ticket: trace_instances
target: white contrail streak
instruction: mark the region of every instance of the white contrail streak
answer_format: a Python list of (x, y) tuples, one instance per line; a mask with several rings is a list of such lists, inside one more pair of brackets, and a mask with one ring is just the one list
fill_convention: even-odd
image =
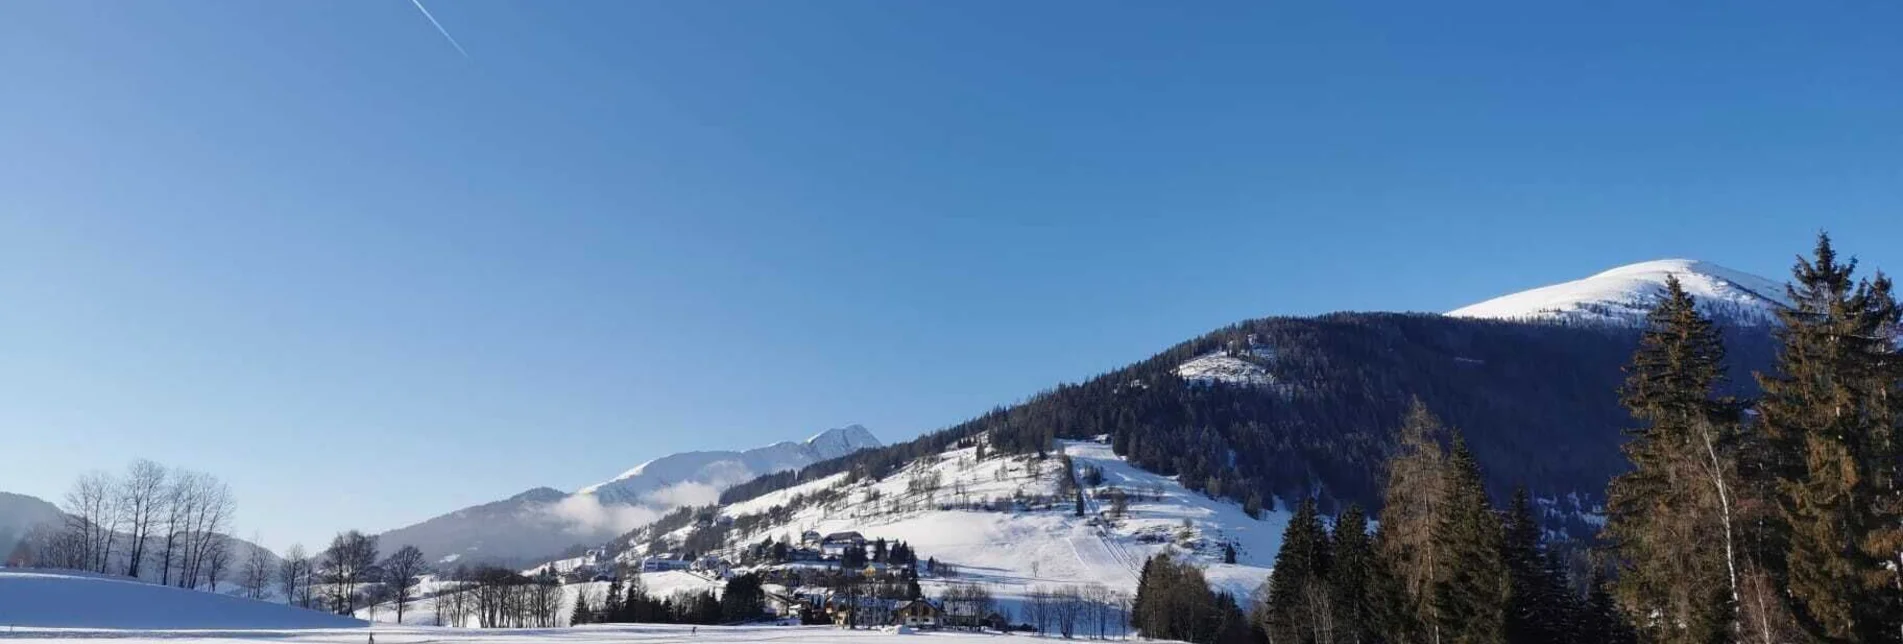
[(412, 2), (429, 21), (463, 57), (468, 58), (468, 54), (448, 31), (437, 21), (420, 0), (412, 0)]

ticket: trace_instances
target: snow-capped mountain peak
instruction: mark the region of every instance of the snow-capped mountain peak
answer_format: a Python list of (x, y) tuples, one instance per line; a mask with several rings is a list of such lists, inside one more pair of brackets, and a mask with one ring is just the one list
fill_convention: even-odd
[(698, 486), (715, 491), (770, 473), (795, 469), (821, 461), (843, 456), (862, 449), (881, 446), (881, 442), (862, 426), (852, 425), (825, 431), (802, 442), (787, 441), (743, 451), (702, 451), (678, 453), (648, 461), (608, 481), (583, 488), (576, 494), (595, 496), (605, 503), (644, 505), (654, 500), (650, 498), (682, 485)]
[(831, 429), (808, 438), (804, 443), (824, 460), (846, 455), (859, 450), (883, 445), (868, 429), (857, 423), (843, 427)]
[(1650, 308), (1664, 295), (1667, 277), (1675, 277), (1708, 314), (1734, 324), (1759, 325), (1776, 323), (1776, 312), (1789, 306), (1783, 286), (1771, 280), (1704, 261), (1685, 259), (1663, 259), (1621, 266), (1585, 278), (1505, 295), (1451, 311), (1447, 315), (1458, 317), (1624, 324), (1635, 324), (1643, 320)]

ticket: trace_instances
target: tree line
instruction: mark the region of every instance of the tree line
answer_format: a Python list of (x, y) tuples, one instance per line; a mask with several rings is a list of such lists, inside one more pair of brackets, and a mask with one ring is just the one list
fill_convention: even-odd
[[(229, 486), (210, 474), (168, 467), (143, 459), (132, 462), (123, 473), (93, 472), (80, 477), (62, 499), (63, 523), (35, 527), (12, 558), (25, 566), (76, 570), (151, 580), (161, 584), (214, 590), (233, 568), (234, 541), (228, 536), (236, 505)], [(258, 557), (255, 546), (247, 556)]]
[(728, 580), (722, 593), (717, 594), (710, 590), (684, 591), (668, 598), (649, 594), (639, 575), (633, 575), (624, 580), (618, 577), (610, 581), (605, 597), (597, 599), (584, 594), (578, 597), (571, 616), (571, 623), (654, 623), (710, 625), (755, 620), (766, 616), (766, 596), (761, 578), (756, 574), (747, 573)]

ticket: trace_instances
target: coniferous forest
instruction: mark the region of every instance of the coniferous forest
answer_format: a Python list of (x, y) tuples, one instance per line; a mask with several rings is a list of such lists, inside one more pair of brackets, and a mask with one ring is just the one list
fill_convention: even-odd
[[(1608, 522), (1580, 568), (1540, 525), (1534, 502), (1522, 488), (1496, 504), (1464, 432), (1439, 420), (1426, 402), (1416, 402), (1401, 425), (1384, 495), (1387, 509), (1372, 534), (1359, 507), (1349, 507), (1329, 526), (1311, 498), (1300, 501), (1288, 528), (1271, 577), (1257, 596), (1247, 629), (1189, 630), (1164, 615), (1137, 611), (1132, 618), (1142, 631), (1200, 642), (1471, 642), (1850, 643), (1903, 641), (1903, 502), (1898, 431), (1903, 422), (1903, 364), (1899, 359), (1899, 312), (1890, 280), (1879, 273), (1865, 279), (1821, 237), (1812, 255), (1796, 263), (1772, 369), (1754, 374), (1761, 396), (1739, 398), (1725, 383), (1731, 368), (1725, 338), (1675, 280), (1650, 315), (1616, 394), (1630, 416), (1622, 450), (1630, 465), (1608, 485)], [(1198, 596), (1152, 580), (1184, 575), (1165, 556), (1147, 565), (1137, 604), (1195, 602)]]
[[(1462, 432), (1482, 471), (1489, 495), (1502, 499), (1518, 486), (1560, 505), (1559, 512), (1541, 515), (1547, 526), (1582, 538), (1598, 530), (1577, 516), (1602, 504), (1606, 482), (1629, 467), (1621, 448), (1629, 418), (1619, 399), (1623, 365), (1641, 341), (1634, 328), (1466, 319), (1425, 314), (1343, 313), (1310, 318), (1266, 318), (1231, 325), (1080, 384), (1067, 384), (918, 439), (756, 479), (724, 491), (720, 502), (731, 503), (845, 471), (878, 478), (912, 461), (984, 434), (992, 448), (1012, 453), (1049, 452), (1054, 439), (1084, 439), (1108, 433), (1117, 452), (1148, 470), (1176, 476), (1190, 489), (1269, 509), (1284, 499), (1317, 498), (1324, 513), (1333, 515), (1354, 503), (1374, 513), (1382, 510), (1385, 464), (1398, 447), (1394, 427), (1415, 399)], [(1730, 353), (1721, 393), (1747, 399), (1759, 391), (1751, 373), (1771, 369), (1775, 349), (1771, 328), (1735, 325), (1718, 329)], [(1276, 380), (1268, 387), (1185, 380), (1174, 371), (1183, 362), (1220, 351), (1261, 364)]]

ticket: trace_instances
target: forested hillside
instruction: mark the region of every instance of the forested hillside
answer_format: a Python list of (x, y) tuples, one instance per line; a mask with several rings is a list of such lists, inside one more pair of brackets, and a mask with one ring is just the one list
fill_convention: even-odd
[[(1575, 494), (1589, 507), (1610, 478), (1628, 467), (1618, 448), (1631, 419), (1616, 399), (1623, 366), (1637, 345), (1638, 330), (1623, 326), (1474, 320), (1423, 314), (1345, 313), (1309, 318), (1266, 318), (1237, 324), (1178, 345), (1151, 358), (1078, 384), (1067, 384), (919, 439), (756, 480), (727, 491), (722, 502), (740, 501), (796, 483), (847, 471), (876, 476), (965, 437), (989, 431), (996, 449), (1020, 452), (1048, 451), (1053, 440), (1109, 434), (1117, 451), (1145, 469), (1177, 476), (1190, 488), (1255, 506), (1314, 495), (1327, 513), (1348, 501), (1379, 509), (1383, 464), (1393, 448), (1395, 431), (1413, 397), (1465, 434), (1487, 474), (1487, 489), (1499, 499), (1522, 483), (1537, 496), (1571, 504)], [(1771, 364), (1771, 337), (1767, 327), (1725, 328), (1734, 393), (1752, 394), (1751, 372)], [(1227, 371), (1203, 369), (1218, 361)]]

